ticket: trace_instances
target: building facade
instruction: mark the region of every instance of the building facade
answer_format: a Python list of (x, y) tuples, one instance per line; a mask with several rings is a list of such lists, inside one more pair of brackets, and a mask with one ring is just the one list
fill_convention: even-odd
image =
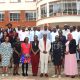
[(5, 25), (8, 23), (12, 23), (13, 25), (13, 27), (15, 27), (19, 25), (24, 26), (28, 27), (27, 26), (33, 27), (31, 26), (36, 26), (36, 1), (34, 0), (0, 0), (0, 27), (7, 27)]
[(19, 25), (23, 26), (27, 26), (25, 27), (30, 26), (30, 27), (37, 26), (42, 26), (46, 24), (46, 25), (50, 26), (59, 25), (63, 26), (65, 24), (76, 25), (80, 25), (80, 0), (0, 0), (0, 27), (6, 27), (5, 25), (10, 22), (11, 23), (13, 24), (13, 27), (15, 27)]

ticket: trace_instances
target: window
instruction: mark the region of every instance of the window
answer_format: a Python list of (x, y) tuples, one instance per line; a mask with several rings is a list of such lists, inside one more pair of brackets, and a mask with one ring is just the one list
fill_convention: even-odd
[(77, 4), (77, 9), (79, 15), (80, 13), (80, 0)]
[(49, 6), (49, 15), (51, 16), (56, 15), (56, 14), (61, 12), (61, 4), (58, 2), (54, 3), (51, 3)]
[(43, 18), (47, 17), (47, 5), (42, 5), (41, 8), (41, 18)]
[(4, 21), (4, 12), (0, 12), (0, 22), (3, 21)]
[[(65, 0), (67, 1), (63, 0), (59, 2), (54, 2), (49, 4), (49, 16), (62, 15), (64, 14), (69, 15), (77, 15), (77, 5), (76, 1), (72, 0), (71, 1), (67, 0), (69, 1)], [(78, 6), (79, 6), (79, 5), (78, 4)], [(78, 10), (79, 12), (79, 9)]]
[(25, 17), (26, 15), (26, 20), (31, 21), (35, 21), (36, 19), (36, 11), (29, 11), (31, 12), (26, 12)]
[(64, 7), (63, 10), (63, 14), (67, 14), (72, 15), (73, 14), (77, 14), (77, 6), (76, 1), (67, 1), (63, 3)]
[(10, 2), (21, 2), (21, 0), (10, 0)]
[(19, 21), (20, 19), (20, 13), (14, 12), (10, 12), (10, 21)]

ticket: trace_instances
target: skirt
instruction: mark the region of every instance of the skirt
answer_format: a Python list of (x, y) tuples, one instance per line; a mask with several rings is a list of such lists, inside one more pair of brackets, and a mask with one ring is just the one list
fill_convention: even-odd
[(21, 63), (30, 63), (31, 62), (31, 58), (30, 57), (26, 57), (23, 53), (20, 59)]
[(78, 68), (77, 63), (76, 54), (70, 54), (70, 53), (67, 55), (65, 55), (65, 59), (64, 68), (64, 74), (67, 75), (77, 75), (78, 73)]

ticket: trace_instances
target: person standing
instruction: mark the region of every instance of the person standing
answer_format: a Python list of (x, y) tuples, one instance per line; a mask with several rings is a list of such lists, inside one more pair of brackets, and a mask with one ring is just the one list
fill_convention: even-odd
[[(25, 38), (23, 43), (21, 43), (21, 47), (22, 53), (21, 57), (22, 67), (22, 75), (24, 76), (28, 76), (28, 72), (27, 74), (28, 68), (28, 63), (30, 63), (30, 59), (32, 59), (30, 57), (31, 45), (29, 42), (29, 38), (27, 37)], [(26, 75), (25, 72), (23, 71), (25, 71), (24, 67), (25, 69), (25, 64), (26, 66)]]
[(38, 45), (39, 45), (38, 38), (35, 34), (34, 39), (33, 43), (32, 41), (31, 50), (31, 58), (32, 66), (32, 70), (33, 76), (37, 76), (38, 72), (39, 60), (40, 55), (40, 51)]
[(19, 65), (21, 53), (21, 43), (19, 37), (16, 37), (15, 40), (13, 47), (13, 51), (14, 49), (13, 54), (13, 60), (14, 64), (13, 75), (19, 75), (18, 71), (19, 69)]
[(9, 36), (8, 38), (6, 35), (5, 40), (2, 44), (1, 42), (0, 49), (0, 51), (2, 59), (2, 72), (3, 72), (2, 76), (8, 76), (7, 72), (8, 74), (8, 67), (10, 63), (10, 59), (12, 55), (13, 51), (10, 43), (9, 42)]
[(65, 55), (64, 68), (64, 74), (67, 76), (69, 76), (73, 78), (78, 74), (78, 69), (76, 55), (76, 42), (74, 38), (73, 40), (73, 37), (71, 33), (69, 33), (68, 36), (68, 41), (66, 43), (66, 50)]
[(40, 56), (40, 60), (41, 66), (40, 64), (41, 68), (41, 72), (40, 77), (43, 77), (44, 72), (45, 74), (45, 76), (48, 77), (48, 64), (49, 54), (51, 46), (50, 40), (48, 39), (47, 38), (47, 34), (43, 34), (43, 37), (39, 42)]
[(55, 40), (52, 44), (52, 49), (53, 57), (53, 61), (52, 62), (54, 63), (55, 69), (55, 75), (51, 76), (54, 77), (59, 77), (60, 79), (61, 75), (61, 68), (63, 57), (64, 50), (62, 49), (64, 49), (63, 46), (62, 42), (60, 40), (58, 35), (56, 35)]

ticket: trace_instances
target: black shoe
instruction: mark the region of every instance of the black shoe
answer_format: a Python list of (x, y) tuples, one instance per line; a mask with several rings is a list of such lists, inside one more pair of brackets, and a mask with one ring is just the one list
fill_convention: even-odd
[(28, 76), (28, 74), (25, 75)]
[(24, 72), (23, 74), (22, 72), (22, 76), (25, 76)]
[(13, 73), (14, 76), (17, 74)]
[(16, 75), (21, 75), (18, 73), (16, 73)]

